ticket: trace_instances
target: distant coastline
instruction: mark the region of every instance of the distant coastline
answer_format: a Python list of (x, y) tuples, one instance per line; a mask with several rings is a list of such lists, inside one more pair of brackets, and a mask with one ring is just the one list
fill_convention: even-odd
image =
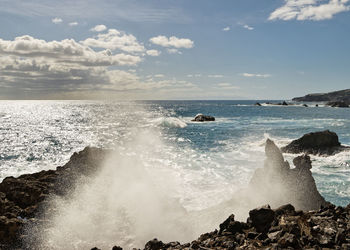
[(296, 97), (292, 99), (293, 101), (302, 102), (344, 102), (348, 104), (349, 106), (350, 102), (350, 89), (344, 89), (346, 90), (342, 90), (325, 93), (316, 93), (308, 94), (302, 97)]

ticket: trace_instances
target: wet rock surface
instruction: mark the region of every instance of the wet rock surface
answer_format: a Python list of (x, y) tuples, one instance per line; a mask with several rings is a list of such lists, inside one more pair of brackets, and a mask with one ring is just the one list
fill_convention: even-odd
[(215, 117), (207, 115), (199, 114), (197, 115), (196, 115), (194, 119), (193, 119), (190, 121), (197, 122), (213, 121), (215, 121)]
[(74, 153), (67, 164), (54, 170), (43, 171), (36, 173), (23, 175), (17, 178), (11, 177), (5, 178), (0, 185), (0, 249), (6, 249), (19, 248), (22, 243), (22, 238), (30, 237), (30, 235), (26, 235), (22, 230), (27, 223), (34, 223), (39, 219), (41, 210), (45, 208), (45, 202), (49, 199), (50, 195), (67, 195), (79, 177), (92, 173), (98, 170), (100, 165), (108, 151), (95, 148), (88, 147), (78, 153)]
[(339, 152), (343, 150), (349, 149), (349, 148), (341, 145), (338, 138), (337, 134), (328, 130), (324, 130), (326, 131), (322, 131), (310, 133), (304, 135), (300, 138), (291, 142), (291, 143), (286, 146), (281, 148), (282, 152), (296, 154), (300, 153), (304, 153), (318, 155), (332, 155)]

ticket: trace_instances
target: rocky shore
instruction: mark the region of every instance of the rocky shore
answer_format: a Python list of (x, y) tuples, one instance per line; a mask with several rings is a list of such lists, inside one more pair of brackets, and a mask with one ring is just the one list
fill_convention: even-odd
[(31, 236), (22, 230), (29, 224), (34, 224), (41, 219), (42, 212), (45, 208), (50, 199), (50, 195), (57, 195), (62, 196), (67, 195), (75, 185), (75, 181), (82, 176), (91, 174), (98, 170), (108, 151), (91, 147), (87, 147), (82, 151), (78, 153), (74, 153), (67, 164), (54, 170), (43, 171), (36, 173), (23, 175), (17, 178), (11, 177), (5, 178), (0, 185), (0, 249), (19, 249), (23, 248), (23, 243)]
[(156, 239), (149, 241), (144, 248), (146, 250), (171, 249), (268, 249), (350, 249), (350, 206), (344, 207), (337, 207), (330, 204), (318, 210), (304, 212), (300, 210), (296, 211), (292, 204), (288, 204), (272, 210), (268, 205), (250, 211), (249, 216), (246, 222), (242, 222), (236, 221), (234, 215), (229, 216), (224, 222), (219, 225), (219, 229), (212, 232), (201, 235), (197, 240), (184, 244), (177, 242), (164, 243)]
[[(300, 155), (293, 160), (294, 167), (284, 160), (282, 152), (271, 140), (267, 140), (265, 147), (266, 159), (263, 167), (256, 170), (247, 189), (241, 191), (230, 201), (225, 205), (233, 203), (237, 206), (247, 207), (246, 211), (264, 204), (270, 204), (250, 211), (246, 222), (236, 221), (232, 211), (220, 210), (221, 205), (216, 206), (217, 212), (227, 214), (228, 218), (218, 226), (217, 230), (201, 235), (197, 240), (184, 244), (177, 242), (164, 243), (156, 239), (149, 241), (143, 249), (246, 249), (263, 248), (270, 249), (295, 248), (299, 249), (312, 248), (327, 248), (350, 249), (350, 207), (337, 207), (325, 201), (317, 190), (311, 171), (311, 161), (308, 155)], [(37, 173), (23, 175), (17, 178), (7, 176), (0, 185), (0, 249), (33, 249), (29, 243), (32, 235), (24, 229), (29, 225), (35, 226), (38, 221), (43, 220), (42, 216), (52, 195), (65, 196), (72, 190), (81, 176), (88, 176), (98, 171), (109, 151), (95, 148), (88, 147), (78, 153), (74, 153), (67, 164), (54, 170), (44, 171)], [(122, 249), (116, 246), (112, 249)], [(226, 206), (229, 210), (231, 206)]]

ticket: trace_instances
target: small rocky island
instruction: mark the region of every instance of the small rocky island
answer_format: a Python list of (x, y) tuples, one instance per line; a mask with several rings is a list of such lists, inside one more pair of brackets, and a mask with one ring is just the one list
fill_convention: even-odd
[(194, 119), (190, 120), (193, 122), (202, 122), (211, 121), (215, 121), (215, 117), (207, 115), (199, 114), (197, 114)]
[(338, 138), (337, 134), (328, 130), (324, 130), (326, 131), (321, 131), (309, 133), (304, 135), (300, 138), (291, 142), (291, 143), (286, 146), (281, 148), (282, 152), (295, 154), (304, 153), (316, 155), (332, 155), (340, 152), (344, 150), (350, 149), (349, 147), (341, 145)]
[[(156, 238), (150, 241), (143, 247), (148, 250), (169, 249), (285, 249), (316, 249), (325, 248), (350, 249), (350, 204), (346, 207), (337, 207), (325, 201), (318, 191), (311, 173), (311, 161), (309, 156), (304, 154), (298, 156), (293, 160), (294, 168), (284, 159), (282, 153), (272, 140), (267, 140), (265, 146), (266, 159), (263, 168), (258, 168), (254, 174), (247, 189), (241, 191), (230, 201), (226, 205), (231, 203), (243, 207), (245, 202), (250, 215), (245, 222), (236, 221), (228, 205), (224, 211), (222, 204), (217, 206), (218, 212), (228, 217), (211, 232), (202, 234), (198, 239), (191, 242), (182, 244), (178, 242), (164, 243)], [(7, 176), (0, 185), (0, 249), (31, 249), (30, 243), (31, 235), (23, 229), (27, 226), (35, 226), (38, 221), (46, 219), (42, 215), (51, 194), (65, 196), (77, 184), (76, 180), (80, 176), (93, 174), (99, 169), (105, 157), (111, 151), (88, 147), (78, 153), (74, 153), (67, 164), (54, 170), (44, 171), (37, 173), (23, 175), (17, 178)], [(254, 209), (259, 204), (264, 206)], [(122, 249), (116, 246), (112, 249)], [(118, 245), (118, 238), (114, 244)]]

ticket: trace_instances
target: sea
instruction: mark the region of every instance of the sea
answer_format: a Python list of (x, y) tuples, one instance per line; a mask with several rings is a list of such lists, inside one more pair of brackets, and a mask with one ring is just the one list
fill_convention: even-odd
[[(321, 103), (307, 103), (308, 107), (298, 104), (286, 106), (267, 105), (255, 106), (256, 100), (213, 101), (90, 101), (44, 101), (0, 101), (0, 181), (8, 176), (16, 176), (55, 168), (68, 162), (72, 154), (90, 146), (112, 149), (127, 158), (115, 163), (115, 168), (121, 162), (130, 169), (130, 175), (136, 174), (132, 169), (136, 165), (146, 172), (150, 182), (178, 201), (188, 211), (199, 211), (214, 206), (231, 198), (233, 194), (248, 184), (255, 170), (262, 167), (264, 163), (264, 142), (269, 138), (279, 146), (284, 146), (306, 133), (325, 130), (330, 130), (336, 132), (342, 145), (350, 145), (350, 109), (327, 107)], [(345, 206), (350, 203), (350, 150), (331, 156), (312, 156), (312, 171), (318, 190), (326, 200), (338, 205)], [(199, 113), (213, 116), (217, 119), (213, 122), (198, 123), (190, 121)], [(285, 158), (292, 165), (293, 154), (284, 154)], [(269, 101), (260, 99), (261, 104)]]

